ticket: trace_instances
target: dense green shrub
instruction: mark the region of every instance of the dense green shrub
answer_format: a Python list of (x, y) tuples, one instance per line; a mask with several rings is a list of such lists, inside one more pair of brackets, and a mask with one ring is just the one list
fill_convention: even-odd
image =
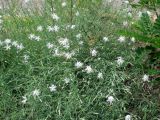
[(159, 13), (158, 8), (160, 5), (160, 1), (158, 0), (141, 0), (136, 4), (132, 4), (133, 7), (140, 8), (146, 8), (144, 9), (153, 11), (151, 13), (148, 11), (142, 11), (142, 13), (140, 13), (140, 19), (136, 20), (131, 26), (131, 29), (125, 30), (126, 31), (121, 31), (122, 33), (123, 34), (130, 37), (135, 37), (136, 40), (141, 41), (147, 43), (148, 43), (153, 46), (157, 48), (160, 48), (160, 17)]

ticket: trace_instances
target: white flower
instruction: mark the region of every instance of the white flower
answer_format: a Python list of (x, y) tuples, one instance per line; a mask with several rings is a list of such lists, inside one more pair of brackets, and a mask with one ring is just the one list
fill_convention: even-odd
[(41, 41), (40, 40), (40, 36), (37, 36), (33, 34), (30, 34), (28, 38), (31, 40)]
[(25, 55), (23, 56), (25, 60), (28, 60), (29, 59), (29, 55)]
[(66, 48), (69, 48), (70, 47), (69, 42), (70, 41), (66, 38), (60, 38), (58, 41), (60, 45), (61, 45)]
[(57, 87), (57, 85), (56, 87), (53, 83), (49, 88), (51, 92), (55, 92)]
[(88, 74), (93, 72), (93, 68), (92, 70), (91, 66), (86, 66), (86, 69), (85, 70)]
[(76, 5), (74, 3), (73, 8), (76, 8)]
[[(52, 12), (56, 11), (56, 9), (52, 7), (50, 10)], [(55, 0), (53, 0), (53, 1), (54, 1)]]
[(48, 26), (47, 29), (50, 33), (51, 32), (55, 30), (54, 29), (52, 26)]
[(28, 38), (31, 40), (34, 40), (39, 41), (40, 40), (40, 36), (37, 36), (33, 34), (30, 34)]
[(125, 42), (125, 36), (120, 36), (118, 39), (119, 42)]
[(79, 68), (83, 67), (83, 63), (78, 61), (75, 63), (75, 67), (78, 68)]
[(40, 36), (35, 36), (35, 40), (38, 41), (40, 41), (41, 37), (40, 39)]
[(76, 38), (79, 39), (81, 38), (81, 34), (80, 33), (76, 35)]
[(11, 39), (5, 39), (4, 43), (6, 44), (10, 44), (11, 43)]
[(129, 4), (129, 1), (127, 0), (124, 1), (125, 4)]
[(145, 74), (142, 79), (144, 82), (149, 81), (149, 76)]
[(103, 75), (100, 71), (97, 76), (98, 79), (103, 79)]
[(24, 57), (24, 62), (27, 63), (29, 58), (29, 56), (27, 55), (22, 56)]
[(146, 11), (146, 13), (150, 16), (153, 14), (149, 11)]
[(53, 44), (49, 43), (47, 43), (47, 48), (49, 49), (53, 48)]
[(67, 85), (70, 81), (70, 79), (69, 78), (65, 78), (64, 81)]
[(105, 42), (109, 41), (108, 37), (103, 37), (103, 41)]
[(97, 56), (97, 51), (94, 49), (90, 51), (90, 52), (93, 57)]
[(66, 29), (75, 29), (76, 25), (66, 25)]
[(60, 45), (64, 46), (69, 43), (69, 40), (66, 38), (60, 38), (58, 41)]
[(73, 54), (71, 53), (67, 53), (69, 52), (65, 53), (64, 52), (64, 57), (67, 59), (71, 59)]
[(68, 4), (65, 2), (64, 2), (62, 3), (62, 7), (64, 7)]
[(71, 29), (75, 29), (76, 25), (71, 25)]
[(83, 41), (79, 41), (78, 45), (79, 43), (79, 45), (83, 45), (84, 42)]
[(15, 48), (16, 47), (18, 46), (18, 42), (17, 41), (13, 41), (12, 44)]
[(40, 95), (40, 90), (39, 89), (35, 89), (32, 93), (33, 96), (35, 97)]
[(35, 39), (35, 35), (34, 34), (30, 34), (29, 37), (30, 41), (31, 40)]
[(59, 31), (59, 28), (56, 24), (53, 28), (54, 31), (57, 32)]
[(55, 56), (60, 56), (63, 55), (59, 52), (59, 48), (55, 48), (53, 54)]
[(16, 46), (18, 50), (20, 50), (24, 49), (24, 47), (22, 43)]
[(118, 57), (116, 61), (118, 65), (122, 65), (124, 62), (124, 61), (122, 57)]
[(110, 106), (115, 100), (113, 96), (109, 96), (108, 98), (107, 96), (107, 102), (109, 102)]
[(72, 25), (66, 25), (66, 29), (69, 29), (71, 26)]
[(27, 100), (27, 97), (26, 96), (22, 96), (22, 99), (24, 100), (20, 101), (24, 104), (26, 104)]
[(39, 32), (43, 31), (43, 27), (42, 26), (38, 26), (37, 28), (37, 32), (38, 30)]
[(77, 16), (79, 16), (79, 12), (78, 11), (74, 14)]
[(53, 17), (51, 18), (57, 21), (59, 20), (59, 18), (56, 13), (54, 13), (50, 15)]
[(123, 24), (123, 26), (127, 27), (128, 25), (128, 21), (124, 21)]
[(10, 50), (11, 49), (11, 45), (6, 44), (8, 45), (4, 46), (4, 47), (6, 50)]
[(135, 38), (133, 36), (131, 39), (132, 42), (135, 42)]
[(125, 118), (125, 120), (131, 120), (131, 115), (126, 115)]
[(67, 49), (70, 47), (69, 43), (63, 46), (63, 47)]

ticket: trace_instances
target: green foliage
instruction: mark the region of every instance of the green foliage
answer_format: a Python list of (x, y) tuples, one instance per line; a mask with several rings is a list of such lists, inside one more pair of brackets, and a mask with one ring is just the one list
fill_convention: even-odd
[(143, 13), (141, 19), (138, 24), (136, 28), (140, 29), (138, 30), (140, 31), (144, 34), (142, 35), (148, 35), (146, 36), (152, 35), (152, 30), (153, 26), (152, 28), (152, 23), (148, 14), (147, 13)]
[[(5, 12), (2, 18), (3, 20), (3, 25), (0, 34), (0, 86), (0, 120), (124, 120), (126, 115), (131, 115), (133, 120), (155, 120), (159, 118), (159, 90), (152, 91), (154, 88), (152, 81), (148, 82), (142, 79), (144, 74), (150, 75), (142, 65), (143, 58), (147, 56), (147, 52), (144, 52), (140, 55), (135, 52), (132, 48), (134, 44), (129, 41), (121, 42), (117, 41), (118, 35), (117, 37), (116, 31), (123, 28), (119, 23), (125, 19), (122, 16), (106, 8), (100, 6), (100, 0), (77, 0), (74, 4), (75, 7), (71, 8), (71, 0), (66, 0), (67, 5), (63, 8), (61, 3), (65, 0), (54, 0), (53, 5), (51, 5), (52, 0), (48, 0), (48, 6), (55, 8), (54, 12), (61, 18), (57, 21), (52, 18), (50, 8), (41, 15), (38, 14), (18, 16), (9, 12)], [(60, 38), (67, 38), (70, 46), (67, 48), (60, 44)], [(146, 31), (149, 29), (153, 29), (151, 23), (148, 24), (149, 19), (140, 25), (145, 26)], [(60, 28), (59, 31), (49, 31), (47, 27), (56, 25)], [(113, 96), (114, 100), (112, 104), (109, 104), (108, 100), (108, 96)], [(91, 73), (87, 73), (86, 67), (90, 65), (93, 71)], [(122, 57), (122, 65), (117, 64), (117, 57)], [(51, 91), (50, 88), (53, 83), (56, 87), (56, 91)], [(77, 62), (84, 63), (80, 68), (76, 67)], [(39, 90), (40, 94), (36, 96), (33, 94), (35, 90)], [(96, 50), (97, 54), (94, 56), (91, 54), (92, 50)], [(41, 38), (39, 41), (35, 40), (35, 36), (39, 36)], [(24, 49), (18, 49), (20, 44), (24, 45)], [(137, 36), (142, 39), (145, 37), (138, 33)], [(43, 30), (37, 30), (38, 26), (42, 26)], [(142, 27), (137, 25), (137, 29), (143, 29)], [(30, 39), (30, 35), (34, 35), (34, 39)], [(71, 58), (65, 56), (71, 53)], [(75, 27), (70, 28), (70, 25), (75, 25)], [(78, 11), (80, 15), (75, 15)], [(7, 49), (8, 45), (10, 45), (10, 49)], [(148, 19), (146, 15), (144, 19)], [(146, 32), (144, 33), (150, 34), (150, 32)], [(11, 41), (6, 41), (11, 38)], [(27, 101), (24, 100), (26, 96)], [(98, 76), (102, 74), (99, 78)]]
[(147, 12), (143, 12), (140, 18), (140, 19), (137, 20), (133, 23), (135, 24), (132, 24), (131, 28), (130, 28), (126, 30), (121, 30), (120, 33), (127, 36), (134, 37), (137, 39), (135, 40), (141, 41), (147, 43), (148, 43), (153, 46), (157, 48), (160, 48), (160, 16), (157, 11), (157, 8), (160, 4), (160, 0), (140, 0), (138, 4), (137, 5), (138, 7), (150, 9), (151, 8), (153, 13), (151, 14), (156, 14), (153, 16), (158, 18), (154, 21), (153, 19)]
[(149, 6), (155, 6), (155, 4), (158, 5), (160, 4), (160, 0), (140, 0), (139, 3), (140, 4), (144, 6), (146, 5)]
[(157, 19), (156, 20), (156, 21), (153, 26), (153, 31), (155, 35), (155, 36), (159, 36), (160, 38), (160, 16), (159, 15)]
[(155, 7), (159, 7), (160, 5), (160, 0), (141, 0), (137, 3), (139, 4), (132, 4), (132, 6), (138, 8), (136, 7), (140, 7), (143, 8), (141, 7), (145, 8), (155, 10)]
[(138, 48), (137, 52), (138, 54), (140, 50), (142, 54), (144, 51), (148, 51), (148, 56), (144, 61), (144, 68), (145, 66), (148, 70), (149, 71), (157, 71), (153, 73), (153, 72), (150, 74), (157, 75), (159, 74), (159, 69), (155, 69), (155, 66), (159, 66), (160, 58), (159, 54), (160, 52), (159, 50), (160, 46), (160, 16), (157, 9), (158, 8), (160, 4), (160, 0), (140, 0), (138, 3), (133, 5), (134, 7), (138, 8), (138, 7), (144, 10), (143, 8), (145, 8), (147, 10), (151, 10), (151, 14), (147, 11), (145, 12), (143, 11), (140, 17), (140, 18), (133, 19), (134, 22), (128, 29), (122, 30), (119, 31), (120, 34), (126, 36), (135, 38), (138, 44)]

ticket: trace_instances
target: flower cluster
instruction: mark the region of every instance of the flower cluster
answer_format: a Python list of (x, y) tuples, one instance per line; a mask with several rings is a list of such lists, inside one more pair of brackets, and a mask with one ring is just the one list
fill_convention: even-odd
[(5, 50), (9, 50), (13, 47), (17, 49), (19, 51), (23, 50), (24, 48), (23, 44), (21, 43), (16, 42), (18, 41), (13, 41), (10, 39), (5, 39), (4, 41), (0, 41), (0, 46), (4, 46), (3, 47)]

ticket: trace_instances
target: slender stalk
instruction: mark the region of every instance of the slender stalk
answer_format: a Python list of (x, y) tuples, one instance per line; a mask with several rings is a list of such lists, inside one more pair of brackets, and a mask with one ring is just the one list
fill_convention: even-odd
[[(70, 0), (70, 5), (71, 3), (70, 10), (70, 24), (72, 27), (73, 21), (73, 0)], [(72, 35), (72, 30), (70, 36), (72, 40), (73, 33)]]
[[(53, 14), (54, 9), (53, 4), (53, 0), (51, 0), (50, 6), (51, 4), (51, 10)], [(52, 20), (53, 22), (53, 26), (54, 24), (54, 20)]]
[(72, 26), (73, 18), (73, 0), (70, 0), (71, 4), (71, 9), (70, 18), (70, 22)]

